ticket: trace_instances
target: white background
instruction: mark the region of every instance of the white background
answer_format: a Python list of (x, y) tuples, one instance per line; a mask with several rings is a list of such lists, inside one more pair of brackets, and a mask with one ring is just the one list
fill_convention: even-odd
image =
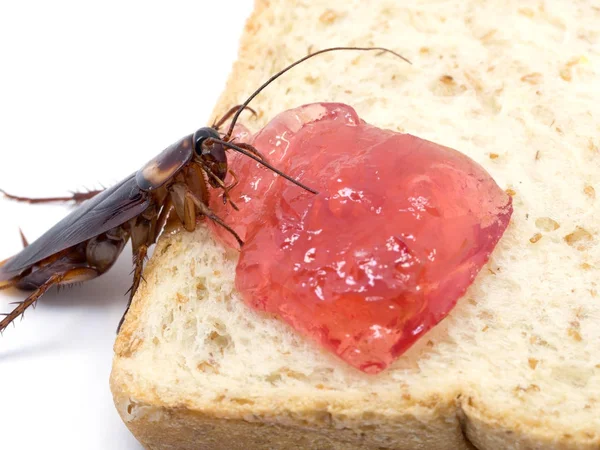
[[(0, 188), (19, 195), (40, 196), (64, 195), (70, 190), (112, 184), (134, 171), (169, 144), (209, 122), (211, 112), (235, 58), (243, 25), (252, 8), (253, 0), (171, 1), (155, 7), (151, 2), (117, 1), (90, 2), (33, 0), (0, 3)], [(128, 247), (115, 267), (103, 277), (59, 293), (54, 290), (44, 296), (35, 310), (31, 310), (0, 338), (0, 438), (2, 449), (142, 449), (120, 420), (113, 405), (108, 384), (116, 326), (127, 302), (124, 294), (130, 285), (130, 251)], [(19, 226), (32, 241), (68, 212), (67, 206), (33, 206), (0, 200), (0, 261), (20, 251)], [(25, 293), (11, 290), (0, 292), (0, 312), (7, 312), (13, 307), (7, 303), (25, 298)]]

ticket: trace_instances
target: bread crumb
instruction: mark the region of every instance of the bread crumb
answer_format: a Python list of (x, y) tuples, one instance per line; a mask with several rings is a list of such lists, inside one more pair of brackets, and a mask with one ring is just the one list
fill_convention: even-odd
[(582, 320), (587, 318), (588, 317), (583, 306), (581, 306), (575, 309), (575, 315), (578, 320)]
[(578, 330), (574, 327), (572, 327), (568, 329), (568, 335), (572, 338), (577, 342), (581, 342), (582, 341), (582, 337)]
[(537, 359), (533, 358), (529, 358), (528, 360), (528, 364), (531, 369), (534, 370), (535, 370), (539, 362)]
[(587, 248), (593, 240), (593, 237), (591, 233), (585, 229), (581, 227), (577, 227), (575, 231), (565, 236), (564, 239), (568, 245), (575, 248), (580, 251), (587, 249)]
[(442, 75), (439, 80), (444, 84), (449, 85), (454, 85), (456, 84), (453, 77), (449, 75)]
[(268, 382), (274, 385), (275, 385), (281, 382), (282, 381), (282, 377), (280, 373), (278, 372), (274, 372), (270, 374), (264, 379)]
[(281, 369), (281, 373), (282, 373), (289, 378), (290, 378), (298, 380), (307, 380), (308, 377), (304, 374), (301, 373), (297, 371), (292, 370), (286, 367), (285, 367)]
[(560, 224), (554, 220), (549, 217), (541, 217), (536, 219), (535, 224), (537, 228), (541, 230), (546, 232), (550, 232), (556, 230), (560, 228)]
[(304, 80), (305, 82), (310, 85), (315, 84), (318, 82), (318, 78), (314, 77), (310, 75), (309, 75), (304, 78)]
[(499, 155), (496, 153), (490, 153), (489, 156), (489, 158), (493, 160), (499, 158)]
[(179, 304), (184, 304), (188, 302), (189, 300), (189, 298), (188, 297), (183, 295), (179, 292), (177, 292), (176, 295), (176, 302)]
[(432, 91), (437, 95), (442, 96), (452, 96), (457, 95), (466, 91), (466, 86), (457, 84), (455, 80), (452, 76), (448, 75), (443, 75), (438, 78), (439, 83), (435, 83), (432, 87)]
[(198, 298), (204, 298), (207, 291), (207, 289), (204, 283), (200, 282), (199, 281), (196, 285), (196, 290)]
[(560, 73), (560, 77), (564, 80), (569, 82), (572, 81), (572, 72), (573, 66), (574, 66), (579, 63), (584, 61), (584, 58), (578, 57), (576, 57), (567, 62), (561, 69), (559, 73)]
[(327, 9), (319, 18), (320, 22), (328, 25), (333, 24), (339, 17), (338, 13), (330, 9)]
[(430, 49), (427, 47), (421, 47), (419, 51), (422, 54), (428, 54), (430, 53)]
[(536, 335), (532, 335), (530, 338), (530, 343), (533, 345), (539, 345), (545, 347), (550, 347), (549, 343), (545, 340)]
[(197, 364), (197, 369), (202, 372), (206, 373), (217, 374), (219, 373), (216, 363), (214, 364), (208, 361), (201, 361), (201, 362)]
[(469, 82), (470, 82), (474, 89), (476, 93), (480, 94), (484, 91), (484, 87), (480, 79), (473, 75), (467, 72), (465, 72), (465, 76)]
[(532, 243), (536, 243), (540, 240), (542, 239), (543, 235), (540, 233), (536, 233), (528, 240)]
[(540, 389), (538, 385), (534, 384), (531, 384), (526, 387), (518, 386), (515, 389), (515, 393), (519, 393), (524, 392), (528, 393), (533, 392), (540, 392)]
[(583, 190), (586, 196), (587, 195), (589, 198), (594, 199), (596, 198), (595, 190), (591, 185), (585, 185)]
[(534, 13), (535, 14), (533, 10), (529, 8), (520, 8), (518, 11), (518, 13), (527, 17), (530, 18), (534, 17)]
[(492, 29), (479, 39), (485, 43), (490, 41), (493, 36), (497, 33), (497, 31), (496, 29)]
[(525, 75), (521, 77), (521, 81), (524, 82), (534, 85), (539, 84), (541, 81), (543, 76), (541, 73), (537, 72), (533, 72)]
[(516, 194), (517, 194), (515, 190), (511, 188), (507, 188), (505, 191), (506, 193), (512, 197), (516, 196)]
[(494, 314), (491, 312), (486, 310), (482, 310), (478, 315), (478, 316), (480, 319), (489, 321), (494, 319)]

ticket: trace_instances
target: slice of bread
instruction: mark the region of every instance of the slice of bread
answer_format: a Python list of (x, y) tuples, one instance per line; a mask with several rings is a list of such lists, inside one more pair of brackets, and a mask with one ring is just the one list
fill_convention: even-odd
[(276, 82), (252, 103), (260, 118), (244, 121), (255, 131), (282, 110), (315, 101), (336, 101), (351, 104), (365, 120), (380, 127), (406, 132), (458, 149), (484, 166), (513, 197), (515, 211), (509, 228), (487, 264), (451, 314), (384, 372), (374, 377), (359, 372), (301, 336), (276, 318), (248, 309), (234, 289), (235, 252), (219, 246), (203, 226), (193, 234), (172, 228), (162, 236), (115, 346), (111, 384), (117, 409), (132, 432), (147, 449), (451, 449), (600, 449), (600, 198), (600, 32), (600, 10), (587, 0), (541, 2), (454, 0), (423, 2), (320, 0), (259, 0), (246, 28), (239, 57), (215, 115), (238, 103), (279, 68), (313, 50), (335, 45), (373, 45), (390, 47), (414, 61), (412, 67), (386, 55), (340, 53), (318, 56)]

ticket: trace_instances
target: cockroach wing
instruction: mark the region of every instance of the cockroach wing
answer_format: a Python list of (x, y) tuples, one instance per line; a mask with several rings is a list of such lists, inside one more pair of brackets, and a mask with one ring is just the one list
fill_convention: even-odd
[(19, 274), (34, 264), (50, 256), (105, 232), (126, 222), (142, 213), (150, 203), (149, 194), (141, 190), (136, 182), (134, 173), (119, 183), (89, 200), (73, 211), (35, 241), (0, 266), (0, 281), (7, 280)]
[(194, 151), (193, 135), (188, 135), (167, 148), (149, 162), (137, 172), (136, 179), (138, 186), (145, 191), (152, 191), (162, 186), (174, 177), (193, 157)]

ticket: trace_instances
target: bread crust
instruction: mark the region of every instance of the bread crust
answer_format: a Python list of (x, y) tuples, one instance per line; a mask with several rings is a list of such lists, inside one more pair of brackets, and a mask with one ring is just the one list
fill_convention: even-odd
[[(173, 449), (281, 449), (294, 448), (317, 449), (426, 449), (431, 450), (490, 449), (553, 449), (560, 450), (600, 448), (600, 430), (591, 425), (579, 430), (557, 429), (539, 417), (524, 418), (503, 408), (495, 408), (479, 390), (463, 386), (418, 398), (406, 394), (390, 395), (390, 399), (369, 407), (369, 399), (360, 396), (353, 401), (294, 397), (291, 391), (289, 397), (267, 397), (247, 404), (229, 401), (218, 402), (168, 398), (142, 383), (128, 364), (128, 360), (143, 342), (142, 323), (148, 294), (155, 289), (155, 274), (164, 262), (182, 250), (170, 231), (161, 238), (154, 256), (146, 268), (147, 284), (141, 285), (115, 344), (115, 356), (111, 378), (111, 388), (117, 409), (125, 423), (145, 448), (154, 450)], [(269, 0), (257, 0), (254, 10), (246, 25), (239, 52), (239, 56), (214, 112), (215, 118), (246, 95), (248, 86), (243, 74), (254, 71), (257, 56), (264, 57), (257, 37), (264, 32), (263, 27), (275, 28), (278, 20)], [(269, 118), (259, 110), (259, 120), (254, 125), (264, 124)], [(301, 2), (291, 1), (288, 7), (292, 11)], [(276, 59), (270, 48), (266, 60)], [(450, 90), (461, 86), (445, 86)], [(365, 411), (370, 413), (365, 421)]]
[[(129, 390), (113, 379), (112, 387), (118, 411), (130, 430), (146, 449), (162, 449), (195, 450), (199, 449), (222, 450), (280, 450), (296, 448), (315, 450), (377, 450), (382, 449), (415, 450), (421, 449), (436, 450), (469, 450), (474, 448), (465, 440), (457, 420), (448, 423), (454, 412), (437, 410), (429, 415), (420, 413), (417, 418), (410, 414), (398, 414), (395, 418), (385, 414), (375, 419), (380, 421), (379, 425), (371, 425), (360, 428), (351, 425), (346, 428), (340, 421), (333, 427), (331, 416), (320, 408), (304, 412), (311, 417), (310, 423), (299, 420), (290, 420), (296, 405), (289, 401), (287, 414), (280, 416), (260, 416), (251, 408), (235, 413), (239, 418), (221, 418), (224, 412), (231, 416), (231, 410), (226, 407), (224, 411), (191, 409), (186, 407), (159, 406), (155, 403), (131, 403)], [(256, 417), (253, 422), (249, 417)]]

